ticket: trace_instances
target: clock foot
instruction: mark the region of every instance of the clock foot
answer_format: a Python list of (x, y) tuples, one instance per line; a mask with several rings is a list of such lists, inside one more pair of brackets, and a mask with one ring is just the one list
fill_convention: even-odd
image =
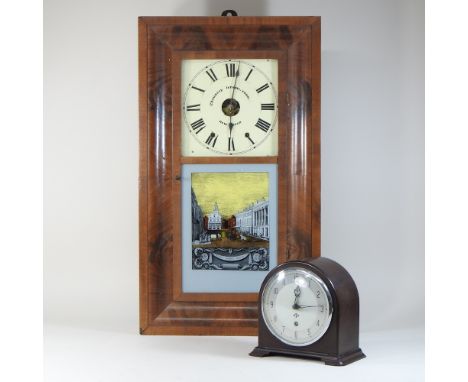
[(322, 359), (326, 365), (335, 366), (345, 366), (349, 364), (364, 358), (366, 357), (364, 353), (360, 350), (362, 349), (357, 349), (357, 350), (351, 353), (346, 354), (342, 356), (330, 358), (327, 357)]
[(259, 357), (263, 357), (270, 356), (271, 354), (271, 352), (265, 349), (264, 349), (257, 347), (256, 348), (255, 347), (251, 353), (249, 353), (250, 356)]

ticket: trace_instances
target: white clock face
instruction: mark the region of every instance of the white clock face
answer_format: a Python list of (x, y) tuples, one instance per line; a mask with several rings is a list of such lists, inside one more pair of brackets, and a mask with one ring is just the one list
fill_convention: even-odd
[(277, 98), (278, 66), (277, 60), (267, 59), (225, 59), (221, 60), (182, 60), (182, 98), (182, 156), (277, 156), (278, 131), (277, 126), (278, 102)]
[(270, 279), (264, 289), (262, 297), (262, 313), (266, 324), (271, 333), (284, 343), (295, 346), (304, 346), (309, 345), (319, 340), (329, 327), (332, 315), (331, 297), (327, 287), (320, 278), (310, 271), (299, 267), (291, 267), (279, 272)]

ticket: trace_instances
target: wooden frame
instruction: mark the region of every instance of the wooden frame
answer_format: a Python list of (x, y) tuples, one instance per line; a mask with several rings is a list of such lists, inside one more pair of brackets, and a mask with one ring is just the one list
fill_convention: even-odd
[[(278, 263), (294, 259), (320, 256), (320, 17), (140, 17), (139, 22), (139, 87), (140, 111), (140, 333), (148, 334), (257, 335), (257, 293), (181, 293), (181, 243), (173, 238), (180, 238), (180, 177), (181, 165), (187, 163), (278, 163), (278, 238)], [(278, 157), (189, 158), (180, 156), (180, 59), (240, 57), (277, 58), (279, 63), (279, 140)]]

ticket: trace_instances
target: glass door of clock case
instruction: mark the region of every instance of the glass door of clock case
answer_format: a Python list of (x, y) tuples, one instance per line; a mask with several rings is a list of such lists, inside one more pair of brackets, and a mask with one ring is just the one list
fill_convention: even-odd
[[(278, 153), (278, 60), (270, 58), (247, 58), (232, 57), (207, 59), (181, 59), (181, 155), (192, 159), (192, 164), (182, 164), (182, 293), (256, 293), (268, 271), (277, 264), (277, 163), (263, 163), (263, 158), (276, 160)], [(201, 157), (209, 158), (211, 164), (198, 163)], [(258, 163), (249, 163), (248, 157), (255, 157)], [(243, 163), (234, 163), (239, 157), (244, 159)]]
[(266, 274), (277, 265), (277, 164), (184, 164), (182, 171), (182, 293), (257, 293)]
[(285, 247), (277, 240), (285, 226), (284, 216), (278, 216), (278, 202), (283, 192), (278, 187), (278, 180), (284, 168), (278, 160), (280, 149), (279, 140), (285, 139), (280, 127), (281, 113), (280, 96), (284, 90), (279, 82), (279, 76), (285, 74), (284, 55), (273, 52), (247, 52), (235, 56), (226, 52), (210, 52), (208, 59), (205, 52), (185, 52), (175, 57), (174, 66), (178, 68), (175, 83), (180, 84), (173, 105), (177, 108), (176, 135), (180, 137), (180, 146), (174, 145), (181, 176), (180, 187), (175, 197), (180, 197), (181, 210), (176, 212), (175, 220), (181, 240), (176, 246), (176, 254), (181, 253), (175, 271), (180, 282), (175, 288), (180, 301), (231, 300), (255, 301), (262, 281), (268, 272), (278, 263), (284, 261)]

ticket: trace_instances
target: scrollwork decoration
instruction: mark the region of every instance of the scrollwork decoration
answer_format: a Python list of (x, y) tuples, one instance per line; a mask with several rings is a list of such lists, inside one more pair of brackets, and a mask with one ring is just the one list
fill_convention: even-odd
[(237, 249), (227, 248), (194, 248), (192, 252), (192, 269), (197, 270), (228, 270), (251, 271), (267, 271), (269, 268), (269, 253), (267, 248), (243, 248)]

